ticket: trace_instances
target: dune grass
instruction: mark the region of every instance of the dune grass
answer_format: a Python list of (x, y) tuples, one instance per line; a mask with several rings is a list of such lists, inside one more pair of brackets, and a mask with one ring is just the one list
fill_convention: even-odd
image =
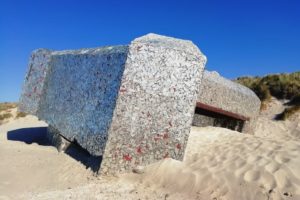
[(272, 96), (278, 99), (286, 99), (290, 101), (286, 104), (291, 107), (287, 107), (282, 113), (278, 115), (278, 119), (284, 120), (288, 118), (300, 110), (299, 107), (300, 103), (300, 72), (295, 72), (288, 74), (287, 73), (281, 74), (275, 74), (269, 75), (262, 77), (241, 77), (236, 79), (235, 81), (249, 88), (255, 92), (262, 102), (262, 106), (261, 109), (263, 109)]
[(1, 125), (1, 121), (2, 121), (9, 118), (13, 117), (14, 116), (10, 113), (8, 112), (4, 112), (10, 109), (18, 107), (17, 106), (17, 104), (15, 103), (10, 103), (4, 102), (6, 103), (0, 103), (0, 112), (2, 112), (2, 114), (0, 114), (0, 123)]
[[(4, 103), (0, 103), (0, 125), (3, 124), (5, 119), (8, 119), (13, 117), (15, 116), (11, 113), (10, 109), (16, 108), (18, 106), (17, 103), (13, 103), (5, 102)], [(19, 118), (27, 116), (27, 114), (23, 112), (17, 112), (15, 117), (16, 119)]]
[(282, 113), (281, 113), (276, 116), (275, 119), (280, 120), (285, 120), (287, 119), (296, 113), (300, 111), (300, 106), (294, 106), (286, 108), (285, 109)]
[(5, 103), (0, 103), (0, 112), (3, 111), (10, 109), (15, 108), (17, 107), (17, 103), (13, 103), (3, 102)]
[(3, 113), (5, 114), (0, 114), (0, 121), (5, 120), (3, 119), (7, 119), (12, 117), (14, 116), (10, 113)]
[(295, 95), (287, 104), (287, 105), (293, 106), (294, 105), (298, 106), (296, 105), (300, 106), (300, 94)]
[(277, 74), (269, 75), (262, 77), (240, 77), (235, 81), (253, 90), (262, 101), (268, 99), (272, 96), (276, 97), (278, 99), (291, 99), (296, 96), (300, 94), (300, 72), (293, 72), (295, 73), (287, 74)]
[(27, 114), (23, 112), (18, 112), (16, 116), (16, 118), (18, 118), (25, 117)]

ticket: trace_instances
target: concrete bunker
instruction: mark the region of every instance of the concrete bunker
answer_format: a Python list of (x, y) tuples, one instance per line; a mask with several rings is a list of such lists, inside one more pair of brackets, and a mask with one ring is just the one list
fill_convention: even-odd
[[(19, 110), (34, 115), (48, 123), (48, 134), (54, 143), (61, 147), (71, 142), (76, 143), (92, 155), (102, 157), (100, 173), (105, 174), (128, 171), (137, 166), (149, 164), (168, 157), (173, 159), (182, 160), (193, 120), (195, 124), (204, 123), (206, 119), (208, 124), (224, 126), (246, 132), (251, 132), (260, 106), (260, 102), (256, 95), (249, 89), (226, 79), (213, 72), (204, 71), (206, 58), (198, 48), (190, 41), (152, 34), (148, 34), (134, 40), (128, 45), (102, 47), (90, 49), (55, 51), (44, 49), (38, 49), (32, 53), (19, 104)], [(235, 116), (244, 116), (250, 120), (237, 123), (230, 118)], [(206, 116), (207, 112), (217, 111), (223, 111), (210, 116)], [(196, 104), (199, 113), (194, 114)]]
[(104, 174), (129, 171), (136, 166), (149, 164), (168, 157), (179, 160), (183, 159), (185, 147), (190, 133), (190, 126), (192, 122), (194, 109), (199, 91), (206, 58), (197, 47), (190, 41), (153, 34), (149, 34), (133, 40), (129, 45), (115, 46), (76, 50), (55, 51), (40, 49), (33, 52), (29, 62), (29, 67), (23, 87), (19, 105), (21, 111), (35, 115), (49, 124), (49, 136), (53, 138), (54, 143), (61, 145), (67, 144), (66, 140), (77, 143), (92, 155), (102, 157), (100, 172)]
[(249, 133), (253, 133), (254, 125), (256, 116), (259, 115), (260, 101), (253, 91), (239, 84), (225, 78), (221, 76), (216, 72), (211, 72), (205, 70), (203, 75), (202, 82), (200, 86), (200, 92), (197, 101), (193, 120), (192, 125), (200, 127), (211, 126), (222, 127), (241, 132)]

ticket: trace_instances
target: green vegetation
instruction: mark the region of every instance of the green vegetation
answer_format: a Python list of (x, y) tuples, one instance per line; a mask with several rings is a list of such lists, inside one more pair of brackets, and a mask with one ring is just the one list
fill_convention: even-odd
[(236, 80), (235, 81), (249, 88), (255, 92), (262, 102), (262, 110), (265, 106), (266, 102), (268, 102), (272, 96), (278, 99), (286, 99), (290, 101), (286, 104), (291, 107), (286, 108), (284, 112), (278, 115), (278, 119), (282, 119), (282, 120), (286, 119), (295, 113), (300, 110), (299, 108), (300, 104), (300, 72), (296, 72), (289, 74), (275, 74), (269, 75), (262, 77), (241, 77)]
[(277, 74), (269, 75), (262, 77), (240, 77), (235, 81), (253, 90), (258, 96), (262, 101), (266, 100), (272, 96), (276, 97), (278, 99), (291, 99), (296, 96), (300, 94), (300, 72), (294, 72), (296, 73), (286, 74)]

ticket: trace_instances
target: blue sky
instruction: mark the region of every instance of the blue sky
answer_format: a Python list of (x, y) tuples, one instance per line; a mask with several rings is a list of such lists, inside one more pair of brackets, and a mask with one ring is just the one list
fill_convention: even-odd
[(141, 0), (61, 0), (0, 0), (0, 101), (17, 101), (20, 93), (27, 66), (29, 56), (32, 50), (39, 48), (47, 48), (55, 50), (95, 47), (107, 45), (127, 44), (134, 38), (151, 32), (191, 40), (195, 43), (208, 58), (207, 69), (217, 71), (224, 76), (231, 79), (242, 75), (262, 75), (273, 73), (300, 71), (300, 1), (294, 0), (241, 0), (237, 1), (225, 0), (190, 1), (158, 0), (145, 1)]

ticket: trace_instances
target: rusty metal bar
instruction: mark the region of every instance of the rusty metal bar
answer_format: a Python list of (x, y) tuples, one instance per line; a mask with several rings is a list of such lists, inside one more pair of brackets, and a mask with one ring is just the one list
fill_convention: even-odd
[(241, 115), (231, 112), (224, 110), (220, 108), (215, 107), (199, 102), (197, 102), (196, 106), (199, 108), (213, 112), (217, 113), (230, 117), (240, 120), (247, 121), (249, 120), (249, 117), (244, 117), (246, 116)]

